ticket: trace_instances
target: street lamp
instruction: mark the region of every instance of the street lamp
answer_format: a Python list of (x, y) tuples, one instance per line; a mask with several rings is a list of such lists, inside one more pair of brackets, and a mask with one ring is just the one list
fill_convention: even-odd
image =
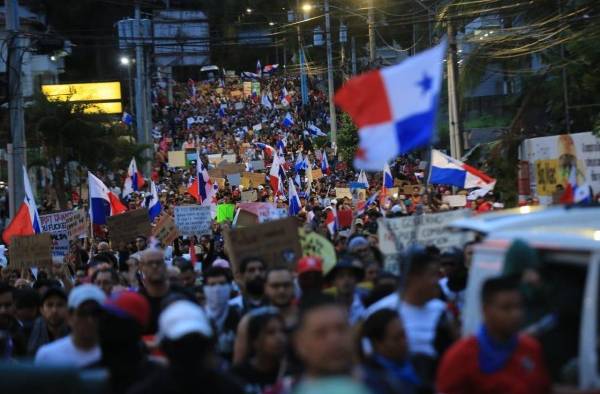
[(246, 13), (251, 14), (253, 10), (252, 9), (248, 7), (247, 9), (246, 7)]
[(128, 81), (129, 103), (129, 112), (134, 113), (133, 103), (133, 97), (132, 78), (131, 69), (130, 65), (132, 62), (129, 57), (125, 56), (121, 56), (120, 59), (120, 64), (123, 66), (127, 67)]
[(269, 21), (269, 26), (274, 26), (275, 24), (275, 23), (271, 21), (270, 23)]
[(302, 11), (304, 11), (306, 13), (310, 12), (312, 10), (313, 6), (309, 3), (306, 3), (302, 5)]

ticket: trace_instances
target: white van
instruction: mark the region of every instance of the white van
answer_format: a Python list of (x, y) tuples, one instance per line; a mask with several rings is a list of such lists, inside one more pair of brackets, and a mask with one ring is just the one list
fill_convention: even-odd
[[(599, 315), (600, 300), (600, 208), (577, 208), (577, 214), (570, 217), (570, 213), (562, 208), (562, 215), (555, 215), (557, 211), (547, 216), (554, 218), (549, 222), (541, 220), (544, 211), (539, 211), (539, 221), (535, 219), (536, 213), (530, 213), (532, 220), (504, 219), (513, 222), (506, 226), (499, 226), (495, 229), (486, 228), (487, 238), (475, 245), (465, 297), (465, 306), (463, 312), (463, 335), (470, 335), (476, 332), (481, 323), (480, 291), (483, 283), (487, 278), (499, 275), (503, 272), (505, 254), (514, 240), (522, 239), (539, 252), (541, 263), (540, 273), (545, 284), (548, 296), (541, 302), (553, 309), (548, 313), (556, 318), (556, 322), (548, 332), (548, 337), (540, 338), (554, 380), (576, 386), (580, 389), (600, 388), (599, 340), (600, 328)], [(526, 312), (530, 312), (531, 305), (525, 305)]]

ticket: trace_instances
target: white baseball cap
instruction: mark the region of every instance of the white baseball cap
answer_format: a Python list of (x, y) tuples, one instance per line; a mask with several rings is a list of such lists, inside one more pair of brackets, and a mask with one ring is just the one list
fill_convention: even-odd
[(211, 337), (213, 333), (208, 319), (203, 309), (197, 305), (187, 300), (180, 300), (172, 303), (160, 314), (159, 321), (159, 329), (158, 336), (161, 340), (165, 339), (176, 340), (190, 333), (197, 333), (207, 337)]
[(106, 299), (106, 295), (98, 286), (90, 284), (83, 284), (74, 288), (70, 293), (68, 299), (68, 307), (71, 309), (76, 309), (82, 304), (87, 301), (95, 301), (99, 304), (102, 305)]

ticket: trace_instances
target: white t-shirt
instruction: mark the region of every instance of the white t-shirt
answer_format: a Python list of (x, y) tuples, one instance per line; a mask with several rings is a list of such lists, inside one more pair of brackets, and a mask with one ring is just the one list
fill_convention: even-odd
[(78, 349), (73, 342), (71, 335), (69, 335), (45, 345), (39, 348), (35, 357), (35, 364), (49, 366), (72, 366), (81, 368), (97, 362), (101, 359), (101, 351), (98, 345), (89, 350)]
[(434, 346), (437, 325), (443, 313), (445, 313), (445, 304), (440, 300), (434, 299), (419, 307), (411, 305), (402, 301), (396, 292), (371, 305), (366, 311), (365, 318), (382, 309), (392, 309), (397, 311), (401, 317), (405, 328), (410, 354), (425, 354), (434, 357), (438, 356)]

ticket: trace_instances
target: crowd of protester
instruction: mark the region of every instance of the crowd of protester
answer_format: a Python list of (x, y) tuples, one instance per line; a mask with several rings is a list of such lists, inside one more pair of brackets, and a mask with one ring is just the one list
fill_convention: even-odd
[[(234, 267), (224, 249), (223, 233), (232, 223), (214, 223), (211, 236), (181, 237), (171, 245), (160, 245), (142, 235), (133, 244), (112, 244), (103, 229), (81, 242), (72, 242), (69, 254), (46, 270), (14, 270), (3, 259), (0, 289), (0, 357), (17, 362), (28, 359), (41, 368), (53, 366), (91, 370), (100, 368), (107, 371), (106, 392), (115, 393), (410, 393), (549, 393), (550, 380), (540, 348), (534, 337), (519, 334), (523, 312), (520, 277), (508, 274), (486, 281), (481, 295), (484, 323), (477, 335), (459, 339), (472, 244), (443, 251), (429, 245), (414, 246), (396, 261), (401, 276), (384, 271), (383, 258), (378, 246), (377, 218), (454, 210), (442, 197), (452, 190), (438, 186), (426, 188), (423, 181), (426, 168), (417, 157), (402, 157), (390, 166), (394, 178), (412, 185), (412, 192), (374, 198), (360, 207), (355, 199), (336, 198), (335, 189), (357, 181), (358, 174), (338, 159), (335, 147), (304, 132), (309, 124), (328, 131), (328, 106), (322, 91), (310, 90), (308, 106), (301, 105), (296, 80), (276, 77), (263, 80), (261, 93), (244, 97), (242, 82), (231, 80), (175, 85), (173, 102), (168, 101), (165, 87), (160, 84), (153, 89), (155, 158), (151, 178), (157, 184), (164, 213), (171, 214), (175, 205), (195, 202), (186, 189), (195, 173), (195, 163), (182, 168), (169, 167), (168, 151), (195, 149), (208, 167), (207, 154), (235, 154), (239, 164), (262, 159), (268, 168), (274, 156), (256, 144), (267, 144), (286, 157), (285, 175), (291, 179), (298, 175), (302, 206), (297, 223), (328, 238), (335, 246), (338, 262), (327, 273), (319, 256), (304, 256), (292, 265), (269, 265), (259, 256), (247, 258)], [(328, 156), (331, 172), (309, 184), (305, 168), (299, 170), (294, 167), (300, 153), (313, 168), (320, 168), (322, 154)], [(468, 207), (481, 213), (501, 207), (493, 193), (468, 198)], [(260, 200), (287, 207), (285, 196), (274, 194), (268, 182), (256, 188)], [(217, 202), (240, 202), (241, 189), (226, 182), (217, 195)], [(123, 174), (98, 172), (120, 195)], [(381, 174), (369, 177), (366, 198), (382, 190)], [(325, 223), (330, 209), (337, 212), (340, 228), (332, 233)], [(133, 192), (126, 201), (131, 209), (142, 205), (146, 195)], [(281, 124), (289, 113), (293, 124)]]

